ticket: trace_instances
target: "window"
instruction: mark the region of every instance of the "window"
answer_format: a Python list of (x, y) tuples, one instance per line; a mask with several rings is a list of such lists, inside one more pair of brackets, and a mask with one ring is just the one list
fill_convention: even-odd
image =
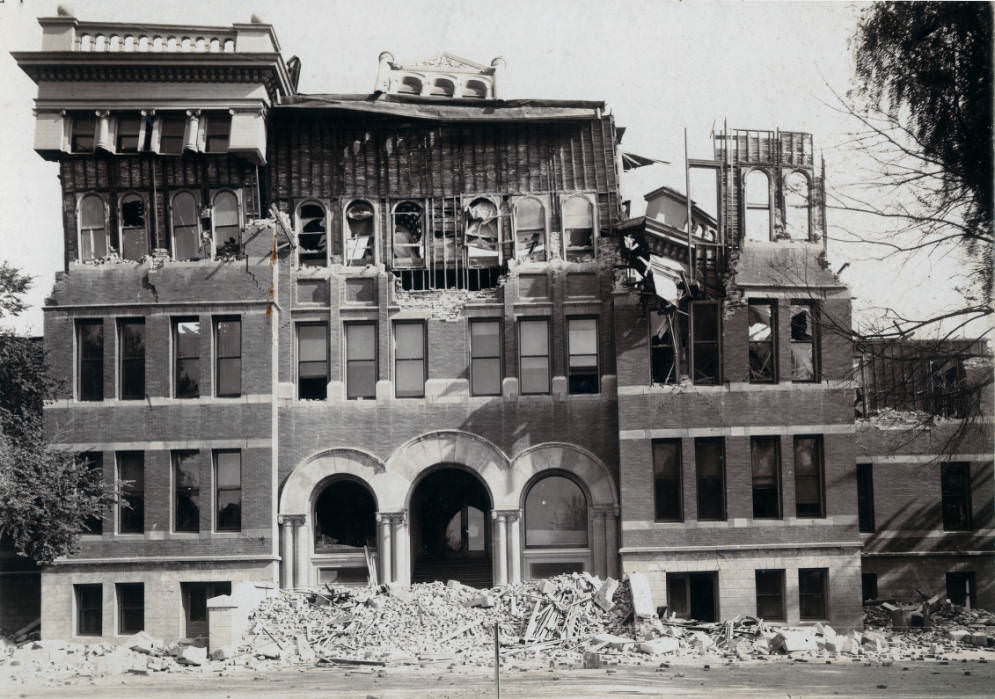
[(197, 460), (198, 451), (173, 451), (172, 455), (174, 478), (174, 532), (200, 532), (200, 492), (199, 488), (200, 476)]
[(745, 238), (749, 240), (766, 241), (771, 240), (771, 228), (769, 179), (763, 171), (753, 170), (746, 175), (745, 182)]
[(818, 380), (818, 367), (819, 359), (817, 349), (818, 344), (817, 331), (814, 321), (817, 309), (813, 303), (797, 303), (790, 306), (791, 329), (791, 337), (790, 344), (792, 363), (792, 380), (802, 382), (813, 382)]
[(873, 472), (873, 465), (869, 463), (857, 464), (857, 488), (858, 510), (859, 531), (865, 533), (873, 533), (876, 529), (874, 503)]
[(320, 204), (312, 202), (301, 205), (298, 216), (299, 231), (298, 235), (299, 253), (299, 263), (300, 267), (313, 266), (327, 266), (327, 225), (325, 208)]
[(117, 600), (118, 626), (118, 633), (123, 635), (138, 633), (144, 629), (144, 585), (140, 583), (118, 583), (115, 585)]
[(872, 600), (876, 600), (878, 597), (878, 585), (877, 574), (873, 573), (861, 573), (861, 582), (862, 600), (865, 602)]
[(216, 521), (215, 525), (217, 531), (232, 531), (236, 532), (241, 530), (241, 506), (242, 502), (241, 485), (241, 453), (236, 450), (227, 450), (214, 452), (215, 469), (216, 507)]
[(780, 439), (776, 437), (751, 437), (750, 443), (751, 449), (752, 473), (753, 518), (762, 518), (779, 519), (781, 515), (780, 474)]
[(562, 208), (565, 258), (568, 261), (577, 262), (593, 260), (594, 255), (594, 215), (592, 203), (587, 198), (574, 196), (565, 202)]
[(144, 532), (144, 454), (140, 452), (121, 452), (117, 454), (118, 480), (121, 481), (122, 497), (118, 507), (118, 533), (123, 534), (140, 534)]
[(377, 335), (375, 323), (347, 323), (345, 327), (346, 333), (346, 390), (348, 399), (369, 398), (376, 398), (377, 366)]
[[(94, 481), (102, 480), (103, 476), (103, 454), (100, 452), (88, 452), (78, 455), (78, 459), (82, 462), (89, 473), (89, 477)], [(103, 521), (102, 512), (87, 518), (84, 523), (81, 534), (100, 535), (103, 531)]]
[(776, 327), (777, 307), (774, 303), (762, 301), (750, 301), (748, 307), (749, 369), (749, 376), (750, 382), (759, 383), (771, 383), (777, 381), (776, 366)]
[(423, 207), (416, 202), (406, 201), (395, 205), (393, 213), (393, 263), (396, 268), (418, 268), (423, 267), (425, 262), (424, 247), (424, 216)]
[(231, 114), (223, 112), (212, 112), (204, 118), (206, 118), (205, 134), (205, 151), (209, 153), (222, 153), (227, 152), (229, 145), (229, 138), (231, 127)]
[(119, 367), (120, 395), (121, 400), (140, 400), (145, 398), (145, 325), (144, 320), (121, 320), (119, 326), (120, 365)]
[(110, 249), (110, 242), (106, 219), (106, 209), (104, 201), (98, 194), (87, 194), (80, 199), (78, 207), (80, 244), (79, 257), (80, 261), (98, 260), (108, 256)]
[(158, 153), (162, 154), (177, 155), (182, 154), (184, 142), (184, 136), (186, 125), (186, 118), (181, 114), (162, 115), (160, 123), (160, 136)]
[(785, 597), (785, 570), (755, 570), (757, 617), (767, 620), (785, 621), (786, 617), (784, 601)]
[(808, 240), (810, 233), (810, 206), (809, 183), (808, 177), (804, 173), (796, 171), (786, 175), (784, 183), (785, 211), (785, 226), (787, 235), (792, 239), (799, 240)]
[(89, 584), (73, 585), (76, 605), (76, 635), (85, 636), (102, 636), (102, 584)]
[(74, 114), (72, 118), (70, 150), (74, 153), (80, 153), (93, 152), (95, 148), (96, 118), (94, 113)]
[(498, 267), (500, 258), (500, 230), (499, 226), (500, 218), (500, 213), (496, 205), (487, 198), (477, 198), (472, 201), (466, 211), (466, 225), (464, 237), (468, 256), (468, 267), (475, 268)]
[(314, 550), (316, 554), (362, 552), (364, 546), (375, 551), (377, 547), (376, 501), (370, 490), (358, 481), (346, 477), (336, 479), (327, 485), (316, 499), (314, 509)]
[(682, 467), (681, 450), (681, 442), (678, 438), (671, 440), (659, 440), (652, 443), (653, 454), (655, 521), (683, 521)]
[(455, 86), (453, 82), (449, 80), (441, 78), (437, 78), (434, 82), (430, 90), (430, 94), (434, 96), (453, 97), (455, 90)]
[(200, 396), (199, 389), (200, 325), (199, 321), (191, 319), (174, 320), (174, 346), (176, 361), (174, 394), (176, 398), (196, 398)]
[(977, 604), (976, 597), (975, 573), (970, 571), (962, 571), (958, 572), (946, 572), (946, 591), (947, 597), (953, 604), (969, 608), (976, 608)]
[(117, 129), (116, 152), (121, 153), (138, 152), (140, 148), (140, 137), (142, 121), (140, 114), (122, 115), (117, 117)]
[(171, 208), (171, 216), (173, 240), (173, 250), (174, 258), (178, 260), (198, 259), (202, 258), (200, 235), (199, 213), (197, 200), (191, 192), (182, 191), (175, 194), (172, 199)]
[(823, 470), (822, 437), (794, 437), (794, 454), (796, 505), (796, 517), (825, 517), (824, 479)]
[(547, 476), (535, 483), (529, 490), (526, 500), (525, 510), (526, 526), (526, 547), (586, 547), (588, 543), (587, 510), (587, 498), (579, 486), (572, 480), (563, 476)]
[(545, 319), (524, 319), (519, 321), (520, 363), (520, 390), (522, 394), (529, 394), (550, 393), (549, 321)]
[(520, 262), (537, 261), (546, 261), (547, 257), (546, 248), (546, 221), (545, 208), (539, 200), (531, 197), (526, 197), (517, 202), (514, 209), (515, 241), (515, 259)]
[(425, 359), (425, 325), (421, 322), (394, 322), (395, 393), (396, 397), (423, 397), (426, 374)]
[(691, 307), (692, 331), (692, 375), (694, 383), (699, 384), (710, 385), (719, 384), (719, 303), (694, 303)]
[(324, 323), (298, 324), (297, 332), (298, 340), (298, 400), (325, 400), (327, 396), (328, 372), (328, 326)]
[(799, 595), (800, 620), (825, 620), (827, 616), (827, 592), (828, 568), (815, 568), (813, 569), (798, 569)]
[(569, 393), (574, 394), (586, 394), (597, 393), (599, 389), (598, 350), (598, 341), (597, 320), (593, 318), (569, 318), (568, 323), (568, 353)]
[(966, 463), (947, 463), (941, 465), (941, 488), (943, 527), (945, 531), (972, 530), (971, 502), (970, 465)]
[(664, 384), (679, 384), (682, 375), (687, 377), (688, 367), (688, 360), (686, 339), (688, 335), (688, 315), (677, 312), (670, 314), (651, 311), (650, 316), (651, 379), (653, 383)]
[(142, 195), (135, 193), (124, 194), (120, 201), (120, 241), (122, 258), (130, 260), (140, 260), (149, 253), (147, 232), (146, 201)]
[(422, 82), (418, 78), (411, 76), (405, 76), (401, 81), (397, 88), (397, 94), (420, 95), (422, 90)]
[(78, 370), (78, 398), (82, 401), (103, 401), (103, 320), (90, 320), (78, 321), (77, 326)]
[(223, 190), (215, 193), (213, 200), (212, 222), (214, 246), (214, 254), (218, 257), (231, 257), (240, 255), (241, 239), (240, 210), (238, 197), (233, 191)]
[(217, 362), (216, 371), (216, 394), (220, 397), (237, 397), (241, 395), (241, 323), (239, 318), (232, 319), (217, 319), (215, 327), (215, 338)]
[(482, 82), (478, 80), (468, 80), (464, 85), (462, 97), (469, 99), (485, 99), (487, 96), (487, 86)]
[(697, 478), (698, 520), (726, 520), (725, 503), (724, 464), (724, 438), (695, 438), (695, 459)]
[(501, 342), (501, 321), (479, 320), (471, 320), (470, 325), (470, 351), (471, 355), (470, 380), (471, 394), (481, 396), (502, 394)]
[(373, 207), (369, 202), (358, 200), (349, 204), (345, 210), (346, 234), (345, 246), (346, 252), (346, 264), (352, 266), (364, 266), (375, 262), (375, 212)]

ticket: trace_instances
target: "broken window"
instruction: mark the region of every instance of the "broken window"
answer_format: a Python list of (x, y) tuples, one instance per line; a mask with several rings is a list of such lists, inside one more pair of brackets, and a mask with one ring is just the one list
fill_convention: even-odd
[(790, 306), (791, 332), (790, 344), (792, 363), (792, 380), (800, 382), (812, 382), (817, 381), (818, 373), (818, 344), (817, 329), (815, 325), (816, 306), (812, 303), (795, 303)]
[(121, 257), (130, 260), (140, 260), (149, 253), (147, 234), (146, 201), (142, 195), (135, 193), (130, 193), (123, 196), (120, 201), (121, 245)]
[(231, 126), (231, 115), (226, 112), (212, 112), (204, 118), (206, 119), (205, 151), (209, 153), (224, 153), (228, 151)]
[(116, 153), (138, 152), (140, 145), (139, 140), (142, 120), (140, 115), (136, 115), (117, 116), (117, 128)]
[(377, 547), (376, 519), (377, 505), (369, 489), (359, 482), (349, 479), (340, 479), (334, 481), (322, 490), (315, 503), (314, 518), (314, 554), (346, 553), (357, 551), (361, 553), (364, 546), (375, 551)]
[(599, 388), (598, 355), (598, 335), (596, 318), (568, 318), (568, 368), (569, 394), (586, 394), (597, 393)]
[(539, 200), (532, 197), (526, 197), (519, 200), (515, 206), (515, 257), (518, 262), (541, 261), (546, 261), (547, 257), (546, 233), (546, 219), (545, 208)]
[(76, 635), (83, 636), (102, 636), (102, 586), (99, 582), (94, 584), (77, 584), (73, 586), (76, 605)]
[(860, 462), (857, 466), (857, 490), (858, 512), (859, 531), (863, 533), (873, 533), (876, 529), (874, 505), (873, 470), (873, 464)]
[(201, 248), (199, 214), (197, 198), (190, 192), (182, 191), (175, 194), (171, 201), (171, 220), (172, 226), (174, 259), (181, 260), (194, 260), (202, 258)]
[(719, 383), (719, 304), (713, 302), (692, 304), (690, 309), (692, 324), (692, 377), (695, 384), (715, 385)]
[(435, 288), (458, 288), (462, 280), (460, 269), (462, 252), (457, 244), (457, 238), (462, 225), (458, 200), (453, 198), (438, 198), (432, 200), (432, 262)]
[(375, 212), (373, 206), (368, 202), (361, 200), (350, 202), (345, 211), (346, 231), (346, 264), (352, 266), (363, 266), (374, 263), (375, 219)]
[(213, 200), (212, 223), (215, 256), (226, 257), (237, 256), (240, 252), (240, 242), (241, 234), (239, 201), (236, 194), (229, 190), (223, 190), (215, 193)]
[(398, 268), (421, 268), (425, 264), (424, 241), (424, 209), (420, 204), (410, 201), (406, 201), (395, 205), (393, 213), (393, 265)]
[(96, 121), (96, 115), (93, 113), (82, 113), (73, 115), (72, 119), (70, 148), (72, 153), (80, 153), (93, 152), (95, 147)]
[(394, 322), (394, 331), (395, 397), (423, 397), (425, 393), (424, 387), (426, 378), (425, 343), (425, 324), (421, 322)]
[(104, 348), (103, 337), (103, 320), (79, 320), (77, 325), (78, 369), (78, 400), (83, 401), (103, 401), (103, 352)]
[(776, 381), (776, 304), (764, 301), (760, 302), (750, 301), (748, 307), (749, 367), (749, 373), (750, 381), (756, 383), (770, 383)]
[(769, 178), (762, 170), (752, 170), (746, 175), (744, 187), (745, 193), (745, 238), (749, 240), (766, 241), (771, 240), (771, 216)]
[(346, 346), (346, 391), (348, 399), (368, 398), (372, 399), (376, 397), (377, 369), (377, 332), (376, 323), (349, 323), (345, 324)]
[(756, 595), (756, 616), (762, 619), (777, 621), (785, 621), (786, 617), (784, 600), (785, 570), (765, 570), (759, 569), (755, 571)]
[(810, 193), (808, 177), (803, 172), (795, 171), (788, 174), (784, 180), (785, 216), (786, 232), (791, 239), (800, 240), (808, 240), (810, 233)]
[(497, 206), (488, 199), (482, 197), (473, 200), (466, 210), (466, 217), (465, 240), (467, 251), (469, 267), (478, 268), (496, 267), (500, 265), (499, 242), (499, 212)]
[(104, 201), (98, 194), (87, 194), (80, 199), (78, 208), (80, 235), (80, 245), (79, 258), (82, 261), (106, 258), (110, 249), (110, 244), (106, 220), (106, 209)]
[(327, 266), (327, 231), (326, 212), (324, 207), (317, 203), (311, 202), (302, 205), (299, 210), (298, 218), (299, 226), (298, 240), (299, 248), (299, 263), (300, 267), (313, 266)]
[(174, 475), (174, 532), (200, 532), (200, 476), (197, 451), (173, 451), (172, 456)]
[(178, 155), (182, 153), (183, 149), (186, 124), (186, 119), (184, 115), (180, 114), (168, 114), (160, 117), (160, 131), (158, 152), (161, 154)]
[(119, 322), (119, 335), (120, 359), (119, 372), (120, 388), (119, 392), (121, 400), (142, 400), (145, 396), (145, 325), (144, 320), (124, 320)]
[(776, 437), (750, 437), (752, 474), (753, 518), (781, 518), (780, 471), (780, 439)]
[(216, 531), (241, 531), (241, 510), (242, 504), (241, 481), (241, 453), (237, 450), (214, 451), (215, 473), (215, 483)]
[(794, 440), (794, 456), (796, 503), (796, 517), (825, 517), (825, 503), (822, 438), (818, 436), (796, 436)]
[(121, 483), (122, 496), (118, 506), (118, 533), (123, 534), (140, 534), (144, 532), (144, 456), (143, 452), (119, 452), (117, 455), (118, 479)]
[(946, 463), (941, 465), (941, 490), (943, 529), (947, 531), (962, 531), (972, 529), (970, 463)]
[(541, 394), (550, 392), (549, 322), (547, 319), (523, 319), (519, 321), (520, 363), (520, 393), (525, 394)]
[(133, 634), (144, 630), (144, 583), (115, 583), (118, 612), (118, 634)]
[(216, 395), (220, 397), (237, 397), (241, 395), (241, 321), (237, 318), (230, 319), (220, 319), (216, 321), (215, 331), (216, 335), (215, 339), (217, 363), (216, 370)]
[(470, 325), (470, 352), (471, 356), (470, 379), (471, 395), (502, 395), (501, 344), (501, 323), (496, 320), (471, 320)]
[(682, 470), (681, 447), (680, 438), (668, 440), (657, 440), (652, 443), (654, 475), (654, 497), (655, 521), (683, 521)]
[(664, 384), (677, 384), (688, 371), (686, 338), (688, 325), (687, 316), (675, 309), (671, 312), (650, 311), (651, 347), (651, 379), (653, 383)]
[(720, 437), (695, 438), (695, 463), (697, 479), (698, 513), (698, 520), (726, 520), (724, 473), (724, 439)]
[(570, 198), (564, 203), (562, 211), (564, 239), (565, 259), (572, 262), (580, 262), (594, 260), (594, 213), (592, 203), (584, 197), (576, 196)]
[(568, 477), (554, 475), (543, 478), (534, 484), (528, 491), (525, 508), (526, 530), (526, 547), (586, 547), (588, 543), (587, 508), (587, 498), (577, 483)]
[(298, 400), (325, 400), (327, 396), (327, 386), (329, 378), (328, 367), (328, 326), (324, 323), (298, 324), (297, 330), (298, 346)]
[(809, 569), (799, 568), (798, 573), (799, 607), (799, 615), (801, 620), (825, 620), (827, 616), (827, 594), (828, 568), (817, 568)]
[(174, 398), (199, 398), (199, 387), (200, 369), (199, 365), (200, 347), (200, 322), (193, 319), (174, 320), (174, 344), (176, 361), (175, 375)]

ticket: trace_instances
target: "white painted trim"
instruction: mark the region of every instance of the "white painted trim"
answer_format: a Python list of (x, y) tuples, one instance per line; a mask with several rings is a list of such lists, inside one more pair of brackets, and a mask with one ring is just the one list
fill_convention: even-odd
[(703, 521), (696, 520), (659, 522), (650, 520), (622, 520), (622, 531), (673, 530), (702, 529), (729, 529), (749, 527), (753, 528), (770, 526), (777, 527), (847, 526), (857, 525), (858, 515), (837, 515), (823, 518), (803, 518), (789, 517), (782, 519), (767, 519), (733, 518), (728, 520), (714, 521), (709, 520)]
[(164, 563), (223, 562), (280, 561), (280, 556), (267, 554), (265, 555), (231, 555), (209, 556), (191, 556), (187, 557), (181, 556), (117, 557), (80, 559), (59, 559), (54, 561), (49, 565), (82, 565), (152, 563)]
[(862, 542), (822, 542), (816, 543), (803, 542), (799, 543), (749, 544), (700, 546), (642, 546), (624, 547), (618, 550), (620, 554), (684, 553), (732, 551), (807, 549), (862, 548)]
[(774, 435), (797, 435), (854, 434), (856, 425), (850, 423), (802, 425), (756, 425), (704, 427), (619, 430), (619, 440), (633, 440), (675, 438), (683, 437), (688, 438), (715, 436), (736, 437)]

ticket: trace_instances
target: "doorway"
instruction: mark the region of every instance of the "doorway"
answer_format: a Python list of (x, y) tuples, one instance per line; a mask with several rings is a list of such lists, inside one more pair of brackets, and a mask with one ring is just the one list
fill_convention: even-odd
[(455, 579), (467, 585), (478, 587), (490, 587), (492, 583), (490, 520), (491, 502), (488, 492), (477, 476), (460, 467), (444, 466), (433, 471), (424, 477), (413, 492), (409, 509), (411, 521), (412, 582)]
[(180, 582), (182, 602), (184, 614), (184, 627), (185, 637), (192, 640), (194, 645), (207, 646), (208, 623), (207, 600), (217, 596), (231, 594), (231, 581), (220, 581), (218, 582)]
[(679, 618), (692, 619), (704, 622), (714, 622), (718, 619), (717, 594), (718, 572), (702, 572), (700, 573), (667, 573), (667, 588), (668, 614), (673, 611)]

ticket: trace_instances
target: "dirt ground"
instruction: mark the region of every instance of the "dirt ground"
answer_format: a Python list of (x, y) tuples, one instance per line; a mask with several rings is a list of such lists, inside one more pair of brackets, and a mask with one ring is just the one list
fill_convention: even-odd
[[(714, 662), (677, 665), (622, 667), (594, 670), (563, 668), (546, 670), (516, 666), (502, 669), (501, 695), (507, 697), (600, 697), (625, 696), (712, 697), (995, 697), (995, 663), (977, 659), (958, 661), (896, 662), (890, 666), (840, 660), (799, 662), (783, 661), (726, 664), (717, 657)], [(302, 697), (406, 697), (495, 697), (493, 669), (441, 666), (390, 668), (380, 670), (332, 668), (314, 668), (261, 672), (240, 672), (221, 676), (195, 671), (145, 676), (108, 677), (92, 680), (78, 678), (56, 686), (0, 688), (5, 697), (90, 697), (94, 698), (165, 697), (233, 699), (239, 697), (297, 698)]]

